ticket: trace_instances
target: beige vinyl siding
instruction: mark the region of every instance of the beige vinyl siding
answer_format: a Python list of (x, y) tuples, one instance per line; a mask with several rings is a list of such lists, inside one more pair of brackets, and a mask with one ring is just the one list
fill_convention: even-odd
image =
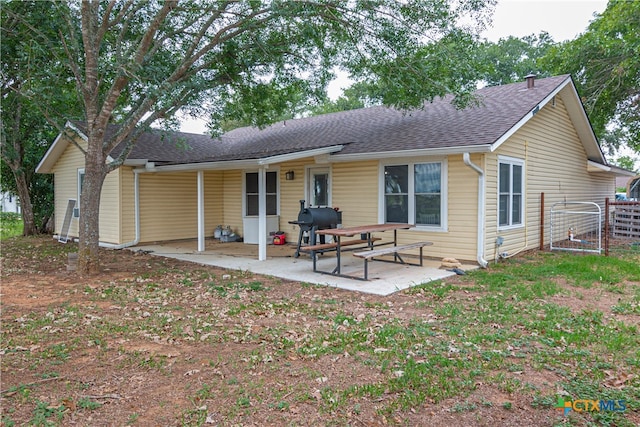
[[(69, 199), (75, 199), (79, 204), (78, 193), (78, 170), (84, 169), (84, 157), (81, 151), (73, 144), (69, 144), (57, 162), (54, 169), (55, 232), (60, 234)], [(103, 185), (101, 197), (99, 222), (100, 228), (100, 241), (108, 243), (120, 243), (120, 203), (119, 199), (120, 171), (116, 170), (107, 175)], [(72, 219), (69, 231), (69, 237), (78, 237), (78, 219)], [(86, 142), (78, 137), (77, 141), (80, 146), (86, 146)]]
[(237, 233), (241, 236), (244, 236), (243, 226), (242, 217), (243, 219), (242, 204), (243, 193), (242, 182), (243, 171), (237, 170), (223, 171), (223, 220), (222, 225), (229, 225)]
[(208, 237), (212, 236), (216, 226), (224, 224), (223, 218), (224, 206), (224, 174), (220, 171), (206, 171), (204, 174), (204, 204), (205, 226), (205, 235)]
[[(433, 256), (440, 258), (453, 257), (462, 260), (476, 261), (477, 255), (477, 225), (478, 205), (477, 201), (478, 187), (478, 174), (464, 163), (461, 155), (448, 156), (448, 229), (446, 233), (430, 233), (429, 237), (425, 236), (420, 239), (434, 241), (434, 248), (427, 247)], [(471, 161), (481, 167), (485, 156), (477, 154), (471, 156)]]
[(141, 242), (197, 238), (197, 176), (195, 172), (142, 174), (139, 177), (140, 219), (140, 238)]
[(116, 244), (120, 243), (120, 173), (120, 169), (116, 169), (108, 174), (105, 178), (101, 194), (99, 221), (99, 234), (101, 242)]
[[(84, 168), (84, 157), (81, 151), (73, 144), (69, 144), (53, 168), (54, 178), (55, 223), (55, 233), (58, 234), (61, 232), (68, 201), (70, 199), (75, 199), (79, 204), (78, 193), (78, 170)], [(69, 236), (78, 237), (78, 219), (73, 219), (70, 225)], [(79, 138), (76, 141), (82, 146), (87, 146), (84, 141)]]
[[(370, 161), (326, 164), (317, 164), (310, 158), (272, 166), (279, 169), (280, 207), (280, 229), (286, 232), (288, 241), (296, 243), (300, 228), (287, 222), (297, 219), (300, 200), (305, 198), (306, 167), (329, 167), (331, 171), (332, 195), (332, 206), (339, 207), (343, 214), (343, 223), (344, 227), (378, 223), (379, 213), (379, 187), (380, 161)], [(412, 230), (398, 233), (401, 244), (424, 240), (434, 242), (433, 246), (423, 248), (425, 255), (437, 258), (452, 256), (462, 260), (476, 260), (477, 188), (477, 174), (463, 163), (461, 154), (447, 159), (437, 158), (447, 163), (448, 196), (447, 197), (448, 227), (446, 231)], [(242, 175), (245, 171), (225, 171), (222, 183), (224, 198), (222, 225), (231, 225), (233, 230), (243, 235), (242, 222)], [(294, 171), (295, 179), (286, 182), (285, 173), (290, 170)], [(482, 156), (474, 155), (471, 160), (482, 165)], [(391, 232), (381, 236), (385, 238), (391, 238)], [(419, 161), (435, 161), (431, 158), (424, 158)]]
[(332, 166), (332, 205), (339, 208), (342, 213), (342, 219), (344, 227), (378, 223), (379, 175), (379, 163), (375, 161), (364, 161), (360, 162), (337, 163)]
[[(140, 221), (140, 242), (147, 242), (193, 238), (197, 238), (197, 172), (189, 172), (170, 174), (144, 173), (139, 173)], [(204, 173), (204, 192), (205, 236), (211, 237), (216, 226), (223, 223), (222, 218), (223, 205), (222, 188), (223, 177), (222, 172), (209, 171)], [(130, 168), (122, 168), (122, 181), (123, 213), (123, 243), (133, 241), (135, 237), (134, 171)]]
[[(487, 156), (486, 170), (487, 176), (487, 233), (485, 254), (488, 260), (494, 260), (498, 252), (515, 253), (521, 250), (539, 248), (540, 218), (540, 193), (545, 192), (545, 244), (549, 243), (549, 215), (551, 204), (560, 201), (589, 201), (603, 205), (606, 197), (610, 197), (614, 190), (614, 179), (612, 175), (587, 172), (587, 156), (570, 119), (561, 97), (557, 95), (554, 107), (551, 102), (543, 108), (495, 152)], [(525, 192), (525, 210), (524, 226), (507, 230), (498, 228), (497, 171), (500, 155), (524, 160)], [(498, 236), (504, 237), (504, 242), (500, 249), (496, 248), (495, 241)]]
[[(411, 159), (418, 162), (444, 161), (447, 165), (447, 204), (448, 226), (446, 231), (432, 231), (424, 229), (415, 229), (397, 232), (401, 244), (426, 240), (432, 242), (434, 246), (424, 247), (425, 256), (439, 258), (452, 256), (462, 260), (476, 260), (477, 190), (477, 174), (462, 163), (462, 156), (453, 156), (446, 159), (421, 158)], [(378, 223), (380, 210), (380, 162), (376, 161), (337, 163), (333, 165), (333, 205), (339, 207), (343, 213), (343, 223), (345, 227)], [(392, 237), (390, 232), (379, 236), (387, 239)], [(478, 155), (473, 161), (481, 161)]]
[(134, 189), (134, 181), (135, 177), (132, 167), (120, 167), (120, 181), (121, 203), (121, 229), (120, 244), (130, 242), (135, 239), (135, 212)]
[[(445, 159), (421, 158), (413, 159), (417, 163), (422, 162), (443, 161), (447, 166), (447, 186), (446, 190), (447, 216), (447, 228), (443, 231), (433, 231), (426, 229), (414, 229), (399, 233), (399, 239), (401, 244), (423, 241), (433, 242), (432, 246), (424, 247), (423, 252), (425, 256), (437, 259), (448, 257), (453, 257), (459, 260), (475, 261), (476, 257), (477, 237), (477, 173), (463, 163), (461, 155), (449, 156)], [(480, 155), (473, 155), (472, 160), (475, 164), (480, 164), (482, 160)], [(412, 251), (417, 254), (418, 250)]]
[[(299, 228), (287, 222), (297, 220), (300, 207), (300, 200), (306, 199), (305, 192), (305, 164), (313, 164), (313, 159), (305, 159), (297, 161), (284, 163), (280, 165), (280, 172), (279, 176), (280, 182), (280, 230), (285, 232), (287, 241), (296, 243), (299, 235)], [(288, 182), (285, 178), (286, 171), (294, 171), (294, 180)]]

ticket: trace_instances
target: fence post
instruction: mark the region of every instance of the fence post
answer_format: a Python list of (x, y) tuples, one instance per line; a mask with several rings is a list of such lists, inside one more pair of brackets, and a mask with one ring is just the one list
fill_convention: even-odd
[(605, 198), (605, 256), (609, 256), (609, 235), (610, 231), (609, 226), (609, 197)]
[(542, 251), (544, 250), (544, 219), (545, 213), (544, 209), (545, 193), (541, 191), (540, 198), (540, 229), (539, 246), (539, 250)]

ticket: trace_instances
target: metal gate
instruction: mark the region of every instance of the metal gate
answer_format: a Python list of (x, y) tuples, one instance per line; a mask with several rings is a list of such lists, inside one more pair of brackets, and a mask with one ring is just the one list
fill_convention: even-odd
[(560, 250), (586, 252), (601, 253), (602, 248), (601, 241), (601, 228), (602, 224), (601, 209), (598, 204), (591, 202), (559, 202), (552, 205), (550, 215), (550, 230), (551, 234), (550, 243), (550, 250)]

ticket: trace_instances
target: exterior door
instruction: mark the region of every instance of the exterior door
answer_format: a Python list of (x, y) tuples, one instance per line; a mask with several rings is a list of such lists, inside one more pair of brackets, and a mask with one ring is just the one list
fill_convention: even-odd
[(309, 168), (308, 171), (307, 196), (307, 205), (315, 207), (330, 207), (331, 203), (331, 195), (330, 190), (331, 186), (330, 179), (330, 168)]

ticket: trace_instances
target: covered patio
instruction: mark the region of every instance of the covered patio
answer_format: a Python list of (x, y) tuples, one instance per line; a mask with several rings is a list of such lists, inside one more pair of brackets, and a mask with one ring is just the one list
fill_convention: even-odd
[[(303, 254), (298, 258), (294, 257), (295, 245), (267, 245), (267, 259), (263, 261), (257, 259), (259, 249), (258, 245), (251, 245), (238, 242), (222, 243), (213, 239), (205, 239), (205, 251), (198, 251), (198, 240), (188, 240), (140, 245), (130, 248), (134, 251), (146, 251), (155, 256), (162, 256), (207, 265), (250, 272), (277, 277), (284, 279), (379, 295), (389, 295), (395, 292), (428, 282), (452, 276), (457, 273), (440, 268), (441, 261), (425, 258), (423, 267), (374, 261), (369, 264), (369, 281), (364, 281), (312, 272), (312, 261), (308, 255)], [(342, 264), (344, 271), (359, 275), (363, 272), (363, 260), (345, 253)], [(335, 255), (329, 253), (318, 256), (318, 265), (320, 269), (328, 269), (335, 264)], [(477, 268), (477, 265), (463, 265), (462, 270), (466, 271)]]

